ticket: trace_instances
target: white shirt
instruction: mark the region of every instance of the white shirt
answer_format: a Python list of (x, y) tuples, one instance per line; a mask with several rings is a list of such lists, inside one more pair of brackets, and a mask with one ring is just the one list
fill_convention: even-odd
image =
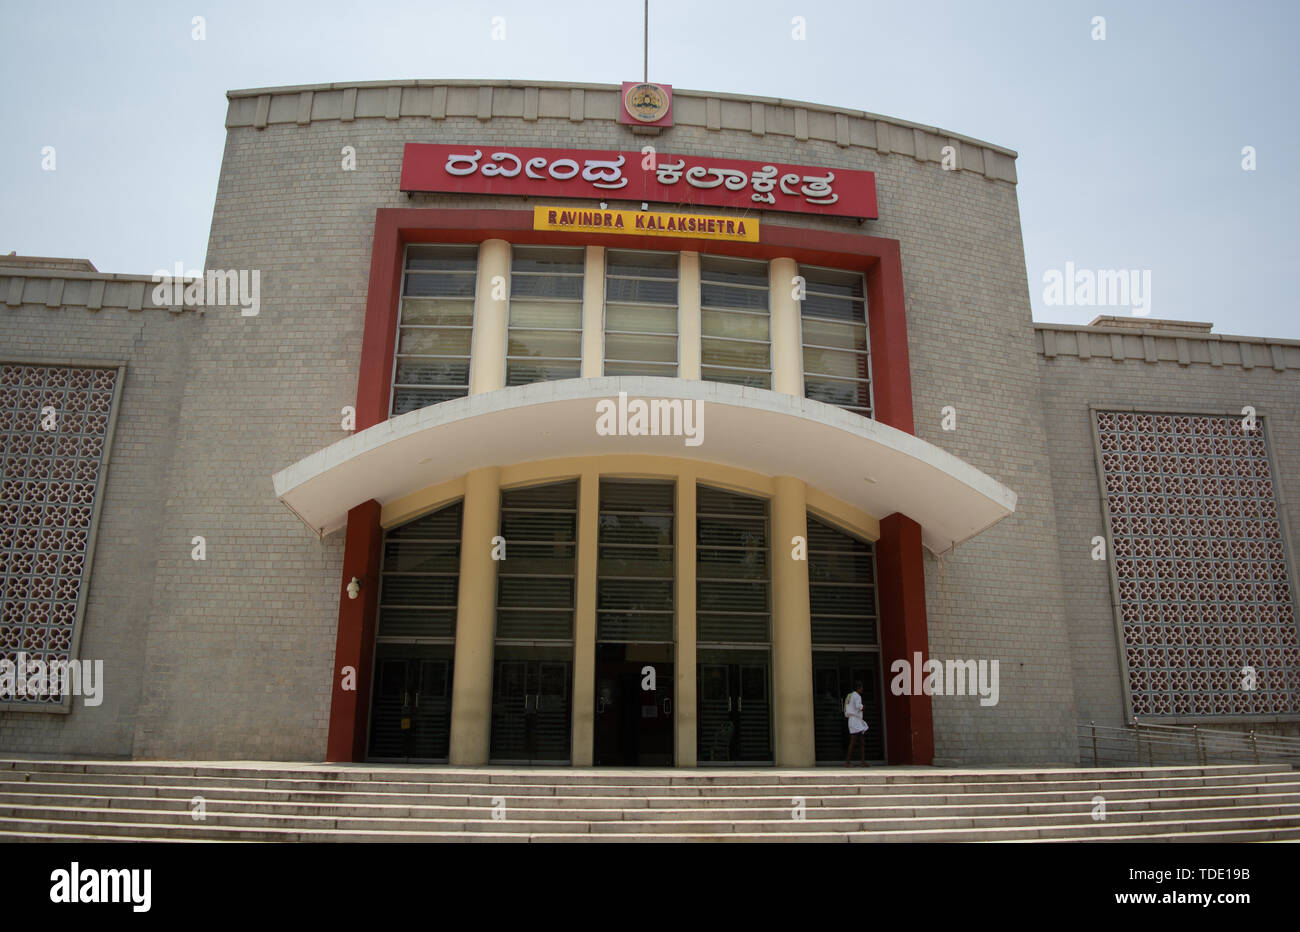
[(857, 691), (852, 691), (845, 701), (845, 710), (850, 734), (858, 734), (867, 731), (868, 727), (863, 717), (863, 702)]

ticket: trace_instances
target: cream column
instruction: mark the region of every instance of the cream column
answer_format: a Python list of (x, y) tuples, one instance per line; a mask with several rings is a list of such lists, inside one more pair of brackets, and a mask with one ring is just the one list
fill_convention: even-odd
[(769, 280), (771, 311), (773, 390), (802, 397), (804, 392), (803, 379), (803, 360), (799, 303), (794, 297), (794, 280), (798, 273), (797, 262), (788, 258), (776, 258), (769, 263)]
[(475, 316), (471, 352), (469, 391), (471, 395), (503, 388), (505, 384), (505, 362), (508, 332), (508, 303), (510, 279), (511, 253), (510, 244), (503, 240), (491, 239), (482, 242), (479, 246), (476, 288)]
[(589, 246), (585, 250), (582, 316), (581, 367), (581, 378), (596, 378), (603, 375), (605, 273), (605, 247)]
[(500, 490), (499, 467), (483, 467), (466, 473), (460, 560), (449, 760), (451, 765), (472, 766), (486, 764), (489, 754), (497, 566), (492, 557), (492, 538), (499, 533)]
[(592, 766), (594, 758), (595, 652), (599, 513), (599, 469), (593, 465), (580, 475), (576, 559), (576, 577), (573, 674), (573, 702), (571, 756), (572, 766)]
[(681, 252), (679, 264), (679, 320), (678, 325), (679, 369), (678, 376), (683, 379), (698, 380), (702, 379), (701, 366), (701, 313), (700, 290), (700, 258), (698, 252)]
[(775, 755), (775, 765), (787, 767), (812, 767), (815, 763), (809, 585), (809, 575), (805, 544), (804, 559), (793, 559), (794, 538), (807, 539), (806, 486), (800, 479), (779, 475), (773, 479), (774, 493), (771, 506), (772, 527), (773, 620), (772, 625)]
[(696, 617), (696, 477), (693, 471), (683, 470), (677, 477), (675, 508), (676, 518), (676, 630), (674, 715), (675, 719), (675, 762), (678, 767), (697, 767), (697, 708), (696, 675), (697, 632)]

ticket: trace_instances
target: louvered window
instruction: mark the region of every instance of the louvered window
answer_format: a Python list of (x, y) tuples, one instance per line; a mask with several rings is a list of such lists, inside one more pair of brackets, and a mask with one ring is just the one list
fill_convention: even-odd
[(385, 535), (377, 632), (378, 639), (454, 639), (458, 596), (462, 503), (456, 502), (390, 531)]
[(737, 494), (701, 485), (697, 489), (697, 638), (700, 643), (767, 643), (770, 639), (771, 610), (768, 535), (768, 503), (762, 499)]
[(601, 641), (632, 642), (671, 642), (674, 638), (674, 487), (673, 483), (618, 480), (601, 480), (599, 496), (599, 537), (598, 542), (597, 639)]
[(409, 245), (406, 253), (395, 361), (391, 414), (399, 414), (468, 395), (471, 341), (473, 329), (478, 246)]
[(805, 392), (806, 397), (842, 407), (870, 418), (872, 413), (865, 291), (862, 273), (800, 266), (799, 273), (805, 279), (806, 295), (801, 303), (801, 314)]
[(709, 256), (700, 258), (701, 292), (701, 351), (703, 379), (771, 389), (771, 347), (768, 266), (766, 262)]
[(512, 253), (506, 386), (579, 377), (581, 368), (582, 308), (585, 251), (581, 248), (515, 247)]
[(497, 640), (572, 640), (575, 603), (575, 573), (578, 482), (571, 481), (502, 491), (501, 497), (500, 536), (505, 539), (505, 559), (498, 563)]
[(606, 255), (606, 272), (604, 374), (609, 375), (640, 375), (674, 377), (678, 375), (678, 253), (668, 253), (609, 250)]
[(816, 645), (874, 646), (878, 644), (878, 633), (874, 551), (872, 545), (840, 531), (809, 515), (807, 521), (812, 643)]

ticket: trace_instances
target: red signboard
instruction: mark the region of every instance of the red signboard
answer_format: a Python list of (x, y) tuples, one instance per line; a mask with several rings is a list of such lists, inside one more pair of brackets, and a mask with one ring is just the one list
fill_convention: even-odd
[(874, 172), (823, 168), (776, 163), (665, 154), (644, 155), (637, 151), (580, 150), (500, 146), (409, 143), (405, 145), (400, 190), (418, 193), (463, 193), (656, 202), (681, 206), (714, 206), (744, 210), (761, 209), (874, 219), (878, 218)]

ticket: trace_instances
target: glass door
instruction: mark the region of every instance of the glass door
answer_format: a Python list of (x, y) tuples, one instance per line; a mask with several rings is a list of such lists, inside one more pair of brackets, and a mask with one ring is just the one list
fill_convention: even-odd
[(572, 665), (568, 648), (514, 646), (498, 645), (494, 669), (490, 758), (493, 763), (539, 764), (564, 764), (570, 761)]
[(863, 715), (867, 725), (865, 756), (867, 760), (884, 763), (885, 759), (882, 706), (879, 687), (880, 667), (878, 654), (865, 652), (813, 651), (815, 751), (817, 763), (843, 766), (848, 748), (848, 727), (843, 712), (845, 699), (859, 681), (863, 683)]
[(373, 760), (412, 762), (438, 762), (447, 760), (449, 748), (451, 687), (453, 648), (449, 645), (412, 645), (379, 643), (377, 650), (368, 757)]
[(697, 670), (697, 698), (698, 706), (697, 753), (700, 766), (715, 764), (772, 764), (771, 727), (770, 657), (769, 652), (744, 649), (700, 649)]
[(674, 681), (673, 646), (666, 644), (608, 644), (597, 644), (594, 764), (600, 765), (645, 766), (672, 766), (674, 762)]

